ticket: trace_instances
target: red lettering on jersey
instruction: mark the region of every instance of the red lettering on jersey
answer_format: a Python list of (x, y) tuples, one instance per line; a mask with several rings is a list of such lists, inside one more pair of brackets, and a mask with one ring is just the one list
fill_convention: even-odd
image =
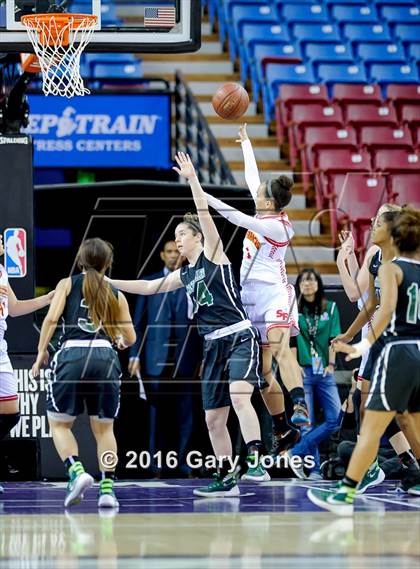
[(277, 310), (276, 313), (277, 318), (283, 319), (284, 320), (288, 319), (289, 315), (290, 314), (286, 312), (280, 309), (281, 310)]
[(248, 230), (246, 234), (246, 238), (250, 240), (255, 246), (258, 250), (260, 249), (261, 245), (261, 244), (257, 237), (252, 231)]

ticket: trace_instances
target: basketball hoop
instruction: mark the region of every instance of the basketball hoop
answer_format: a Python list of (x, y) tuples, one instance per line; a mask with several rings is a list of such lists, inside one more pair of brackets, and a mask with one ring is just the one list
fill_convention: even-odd
[(80, 74), (80, 57), (82, 52), (91, 39), (97, 19), (96, 15), (63, 13), (27, 14), (21, 18), (21, 22), (26, 28), (34, 49), (43, 77), (43, 91), (45, 95), (57, 95), (69, 98), (76, 96), (82, 96), (91, 92), (84, 87), (83, 80)]

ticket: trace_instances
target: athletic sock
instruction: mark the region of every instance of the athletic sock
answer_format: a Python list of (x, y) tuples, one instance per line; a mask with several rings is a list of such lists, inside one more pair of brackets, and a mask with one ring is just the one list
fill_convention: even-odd
[(263, 453), (263, 448), (264, 448), (263, 444), (261, 440), (253, 440), (247, 443), (247, 462), (250, 462), (253, 467), (257, 466), (259, 460)]
[(413, 465), (418, 465), (415, 457), (410, 448), (409, 450), (402, 453), (398, 455), (399, 461), (403, 468), (406, 469)]
[(358, 482), (357, 482), (346, 475), (345, 475), (341, 481), (339, 488), (340, 489), (344, 487), (346, 489), (353, 490), (351, 489), (356, 489)]
[(110, 472), (106, 471), (108, 472), (102, 472), (101, 475), (102, 477), (100, 483), (100, 493), (105, 494), (105, 493), (109, 494), (113, 493), (114, 484), (115, 476), (115, 472)]
[(85, 472), (85, 470), (78, 456), (77, 455), (73, 455), (64, 460), (64, 464), (67, 470), (69, 476), (71, 479), (71, 477), (74, 472), (77, 476)]
[(277, 435), (283, 433), (288, 430), (292, 428), (288, 421), (287, 416), (285, 411), (279, 414), (271, 416), (273, 424), (273, 431), (275, 435)]
[(219, 465), (217, 471), (217, 472), (221, 479), (225, 478), (228, 474), (231, 474), (231, 470), (232, 466), (230, 460), (225, 458), (221, 461), (219, 461)]
[(292, 389), (289, 393), (292, 399), (294, 405), (299, 404), (304, 404), (306, 407), (306, 404), (303, 387), (297, 387)]

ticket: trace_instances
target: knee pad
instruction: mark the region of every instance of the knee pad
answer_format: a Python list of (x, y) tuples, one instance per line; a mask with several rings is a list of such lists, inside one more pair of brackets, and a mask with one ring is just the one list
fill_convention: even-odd
[(0, 414), (0, 440), (6, 437), (13, 428), (19, 422), (20, 418), (20, 413), (13, 414)]

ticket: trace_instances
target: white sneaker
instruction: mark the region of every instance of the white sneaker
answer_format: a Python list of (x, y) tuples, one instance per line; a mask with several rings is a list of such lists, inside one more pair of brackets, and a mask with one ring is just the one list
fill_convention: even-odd
[(76, 476), (71, 478), (68, 484), (67, 489), (67, 494), (64, 503), (64, 507), (66, 508), (79, 503), (83, 500), (85, 491), (92, 487), (94, 482), (93, 478), (89, 473), (84, 472)]
[(104, 494), (99, 494), (98, 505), (99, 508), (111, 508), (115, 509), (119, 508), (119, 503), (114, 493), (102, 493)]

